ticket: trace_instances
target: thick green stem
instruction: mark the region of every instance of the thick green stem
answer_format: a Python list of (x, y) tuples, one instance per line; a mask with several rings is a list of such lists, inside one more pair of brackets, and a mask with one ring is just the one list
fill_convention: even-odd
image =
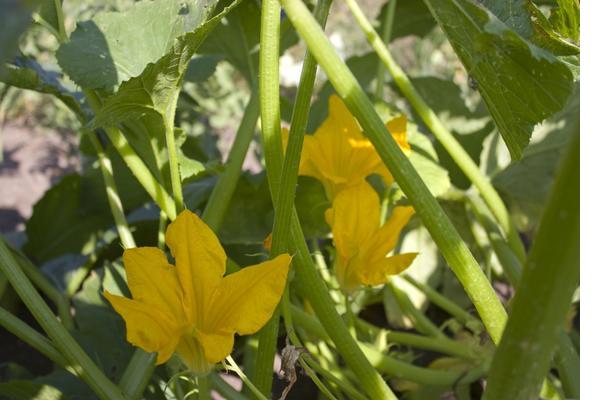
[(90, 139), (96, 151), (106, 190), (108, 201), (117, 230), (122, 243), (125, 248), (131, 248), (136, 247), (136, 244), (126, 219), (124, 212), (122, 203), (117, 190), (112, 168), (112, 163), (105, 153), (94, 132), (89, 132), (88, 138)]
[[(488, 179), (483, 174), (466, 151), (448, 129), (444, 126), (435, 113), (427, 104), (410, 81), (407, 75), (394, 60), (385, 43), (378, 35), (358, 5), (355, 0), (345, 0), (352, 13), (374, 49), (387, 68), (398, 87), (428, 127), (462, 171), (476, 187), (506, 234), (509, 244), (520, 260), (524, 261), (526, 255), (524, 247), (508, 211), (504, 203)], [(411, 16), (401, 16), (406, 19)]]
[[(386, 48), (390, 41), (391, 35), (395, 14), (397, 0), (388, 0), (386, 13), (384, 19), (382, 35), (382, 40)], [(378, 64), (375, 91), (374, 95), (377, 100), (383, 100), (383, 92), (385, 81), (385, 76), (386, 68), (384, 64), (380, 58)]]
[(561, 333), (564, 320), (570, 306), (572, 295), (578, 283), (579, 277), (579, 244), (580, 210), (579, 195), (580, 191), (579, 178), (579, 125), (577, 131), (562, 162), (548, 202), (545, 209), (513, 302), (512, 312), (503, 337), (493, 361), (484, 398), (489, 400), (504, 399), (531, 399), (537, 396), (544, 377), (548, 371), (554, 349)]
[(216, 185), (213, 190), (206, 206), (202, 214), (203, 221), (214, 231), (218, 231), (228, 207), (241, 173), (244, 160), (251, 142), (253, 138), (259, 114), (259, 100), (257, 90), (252, 90), (251, 96), (247, 105), (226, 163), (225, 169), (219, 178)]
[(121, 377), (119, 384), (126, 396), (130, 399), (134, 400), (139, 399), (142, 395), (151, 378), (154, 371), (154, 367), (156, 360), (156, 353), (148, 353), (138, 348), (137, 348), (129, 362), (125, 371)]
[[(281, 8), (277, 0), (266, 0), (262, 1), (261, 20), (259, 66), (259, 78), (261, 130), (269, 186), (276, 213), (277, 211), (277, 191), (279, 187), (281, 167), (283, 163), (281, 131), (279, 81), (279, 56), (280, 22)], [(278, 307), (269, 321), (259, 332), (259, 342), (253, 379), (258, 389), (264, 394), (270, 396), (272, 384), (273, 365), (279, 328), (280, 311)], [(284, 250), (285, 243), (281, 241), (281, 237), (274, 237), (272, 242), (271, 255), (275, 256)]]
[(110, 400), (126, 400), (121, 391), (108, 379), (55, 317), (50, 309), (37, 292), (21, 269), (2, 239), (0, 237), (0, 269), (9, 280), (12, 286), (34, 317), (50, 338), (56, 347), (69, 362), (78, 375), (88, 384), (101, 399)]
[(289, 18), (319, 63), (327, 74), (332, 84), (353, 114), (357, 118), (371, 142), (403, 191), (411, 202), (442, 253), (476, 307), (490, 335), (495, 342), (499, 341), (507, 318), (506, 313), (485, 275), (445, 213), (388, 131), (354, 76), (337, 54), (324, 33), (301, 0), (281, 0)]

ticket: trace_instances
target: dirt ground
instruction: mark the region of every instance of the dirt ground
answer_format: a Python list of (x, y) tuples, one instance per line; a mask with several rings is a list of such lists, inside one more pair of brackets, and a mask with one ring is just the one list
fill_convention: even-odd
[(2, 129), (0, 136), (2, 143), (2, 160), (0, 164), (0, 232), (7, 233), (23, 230), (25, 220), (31, 215), (33, 206), (49, 187), (63, 175), (78, 168), (78, 160), (76, 144), (76, 139), (72, 133), (61, 133), (43, 128), (36, 128), (13, 122), (8, 122)]

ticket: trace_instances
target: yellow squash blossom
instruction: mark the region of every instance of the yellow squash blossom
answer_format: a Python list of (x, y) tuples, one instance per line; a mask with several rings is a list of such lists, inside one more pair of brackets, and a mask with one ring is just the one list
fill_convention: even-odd
[(333, 207), (326, 211), (326, 219), (331, 227), (337, 256), (335, 267), (338, 280), (343, 290), (347, 293), (352, 293), (359, 285), (377, 285), (385, 283), (387, 276), (397, 274), (409, 267), (418, 253), (410, 253), (388, 256), (397, 243), (400, 232), (414, 213), (413, 207), (395, 207), (388, 221), (380, 228), (380, 210), (379, 197), (375, 191), (366, 181), (341, 191), (333, 200)]
[(282, 295), (286, 281), (291, 257), (285, 254), (266, 262), (246, 268), (224, 277), (226, 261), (226, 255), (217, 238), (207, 225), (190, 211), (183, 211), (167, 229), (166, 242), (175, 260), (175, 266), (171, 265), (162, 250), (152, 247), (126, 249), (123, 257), (128, 283), (133, 299), (114, 295), (105, 291), (104, 295), (126, 322), (127, 341), (147, 351), (157, 353), (157, 364), (165, 363), (176, 351), (189, 368), (199, 373), (208, 373), (214, 364), (222, 360), (232, 352), (235, 333), (245, 335), (255, 333), (269, 320)]
[[(329, 98), (329, 113), (328, 117), (313, 135), (306, 135), (303, 148), (299, 171), (300, 175), (312, 176), (323, 183), (328, 197), (331, 201), (338, 192), (350, 186), (363, 182), (366, 177), (372, 174), (380, 174), (388, 184), (392, 181), (391, 175), (371, 143), (364, 135), (358, 123), (342, 101), (338, 96), (334, 95)], [(402, 149), (406, 151), (410, 150), (406, 134), (406, 117), (399, 117), (393, 119), (386, 124), (388, 129)], [(283, 134), (285, 143), (286, 130)]]

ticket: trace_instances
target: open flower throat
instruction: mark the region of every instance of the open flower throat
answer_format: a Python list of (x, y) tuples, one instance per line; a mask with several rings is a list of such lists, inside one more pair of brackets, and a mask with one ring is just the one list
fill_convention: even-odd
[(166, 362), (174, 352), (178, 353), (189, 368), (198, 373), (207, 373), (213, 365), (228, 356), (232, 352), (235, 333), (242, 335), (255, 333), (269, 320), (283, 293), (287, 277), (291, 256), (284, 254), (260, 264), (244, 268), (238, 272), (225, 276), (226, 255), (214, 233), (191, 211), (183, 211), (167, 229), (166, 242), (176, 262), (174, 267), (159, 248), (143, 247), (125, 250), (123, 258), (132, 299), (114, 295), (105, 291), (104, 295), (126, 322), (128, 342), (149, 352), (157, 352), (157, 365)]

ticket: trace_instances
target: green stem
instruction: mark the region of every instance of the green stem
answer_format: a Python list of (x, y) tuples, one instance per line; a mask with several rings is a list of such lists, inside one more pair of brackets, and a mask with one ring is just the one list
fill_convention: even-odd
[(164, 211), (160, 210), (159, 217), (158, 232), (157, 241), (157, 245), (160, 249), (164, 251), (165, 250), (166, 230), (168, 217)]
[(259, 104), (257, 90), (252, 90), (250, 99), (247, 105), (226, 163), (225, 169), (220, 176), (210, 196), (207, 204), (202, 214), (203, 221), (214, 231), (218, 231), (231, 200), (242, 170), (242, 166), (250, 144), (253, 138), (259, 114)]
[(194, 383), (198, 394), (197, 398), (201, 400), (211, 400), (211, 382), (208, 376), (196, 376), (194, 379)]
[(391, 290), (393, 295), (399, 306), (409, 317), (413, 322), (416, 330), (417, 330), (424, 334), (438, 338), (446, 338), (446, 336), (422, 311), (415, 306), (407, 295), (400, 286), (400, 278), (396, 277), (392, 277), (388, 279), (388, 286)]
[(511, 315), (504, 335), (493, 361), (484, 398), (489, 400), (504, 399), (525, 399), (536, 398), (543, 380), (548, 371), (554, 349), (558, 342), (564, 320), (570, 306), (572, 295), (579, 281), (580, 209), (579, 196), (580, 190), (579, 177), (579, 125), (564, 157), (543, 215), (514, 299)]
[(400, 276), (403, 279), (424, 293), (430, 301), (438, 306), (467, 326), (477, 330), (484, 329), (480, 321), (451, 300), (446, 297), (426, 284), (419, 282), (409, 275), (405, 274)]
[[(156, 203), (167, 215), (170, 220), (174, 220), (177, 214), (174, 200), (161, 184), (158, 182), (144, 162), (137, 154), (129, 144), (126, 138), (121, 131), (113, 127), (107, 127), (105, 130), (111, 142), (138, 181)], [(83, 91), (87, 101), (95, 112), (99, 111), (102, 105), (99, 97), (93, 90), (85, 89)]]
[[(382, 40), (387, 49), (388, 44), (389, 44), (395, 15), (396, 7), (397, 0), (388, 0), (386, 12), (384, 21), (383, 25)], [(383, 92), (385, 81), (385, 66), (381, 59), (380, 59), (378, 63), (375, 91), (374, 95), (377, 100), (383, 100)], [(410, 18), (410, 15), (405, 17)]]
[(366, 134), (401, 188), (411, 202), (442, 253), (476, 307), (490, 335), (495, 342), (499, 341), (507, 318), (506, 313), (485, 275), (445, 213), (388, 131), (354, 76), (337, 54), (324, 33), (301, 0), (281, 0), (289, 18), (301, 36), (306, 42), (308, 47), (326, 73), (335, 89), (364, 129)]
[(442, 145), (462, 171), (476, 187), (506, 234), (509, 244), (520, 260), (524, 261), (526, 254), (524, 247), (508, 211), (500, 196), (466, 151), (448, 129), (444, 126), (435, 113), (427, 104), (410, 81), (407, 75), (394, 60), (386, 45), (369, 22), (355, 0), (345, 0), (345, 1), (373, 48), (387, 68), (398, 87), (437, 139)]
[(156, 362), (156, 353), (148, 353), (138, 348), (135, 351), (129, 362), (125, 371), (121, 377), (119, 384), (127, 398), (133, 400), (140, 399), (151, 378), (154, 371), (154, 366)]
[(175, 110), (177, 101), (175, 97), (167, 108), (166, 115), (163, 115), (163, 119), (165, 130), (165, 138), (168, 155), (169, 167), (173, 196), (175, 202), (176, 212), (178, 214), (185, 209), (183, 198), (183, 193), (180, 172), (177, 148), (175, 140), (175, 132), (174, 128)]
[[(264, 0), (262, 4), (261, 17), (259, 66), (259, 81), (261, 130), (268, 181), (276, 214), (278, 209), (277, 196), (280, 180), (281, 167), (283, 163), (281, 131), (279, 81), (279, 56), (280, 22), (281, 8), (277, 0)], [(273, 365), (279, 328), (280, 310), (278, 306), (269, 322), (259, 332), (259, 345), (257, 353), (253, 379), (257, 387), (262, 393), (270, 396), (272, 385)], [(271, 255), (275, 256), (281, 253), (286, 243), (282, 242), (281, 236), (273, 236)]]
[(125, 248), (131, 248), (136, 247), (136, 244), (126, 219), (122, 203), (120, 198), (118, 192), (114, 178), (111, 161), (106, 155), (94, 132), (89, 131), (88, 137), (92, 143), (96, 151), (105, 186), (108, 201), (117, 230), (122, 243)]
[(10, 246), (8, 246), (17, 261), (26, 275), (36, 287), (50, 299), (56, 305), (58, 314), (63, 325), (67, 330), (71, 330), (74, 326), (73, 319), (70, 312), (70, 304), (68, 298), (61, 293), (27, 257)]
[(268, 400), (262, 393), (243, 372), (231, 356), (228, 356), (226, 359), (228, 363), (228, 368), (232, 369), (238, 376), (243, 382), (252, 392), (259, 400)]
[(481, 359), (481, 355), (477, 353), (475, 349), (464, 344), (447, 338), (431, 337), (424, 336), (411, 333), (392, 331), (379, 328), (361, 319), (357, 319), (357, 323), (360, 329), (368, 332), (373, 336), (384, 335), (388, 342), (396, 343), (400, 345), (435, 351), (446, 354), (456, 356), (469, 360), (477, 360)]
[[(478, 198), (474, 198), (469, 196), (467, 200), (476, 218), (486, 231), (493, 248), (502, 266), (508, 280), (513, 287), (517, 287), (522, 275), (522, 265), (509, 247), (500, 233), (497, 226), (487, 214), (485, 209)], [(558, 346), (555, 356), (555, 363), (558, 369), (565, 393), (569, 398), (579, 398), (580, 361), (576, 351), (566, 332), (562, 331), (559, 337)]]
[(119, 388), (114, 385), (102, 372), (83, 350), (75, 340), (55, 317), (50, 309), (37, 292), (21, 269), (2, 239), (0, 237), (0, 268), (9, 280), (12, 286), (34, 317), (50, 338), (57, 348), (69, 362), (77, 373), (92, 389), (101, 399), (110, 400), (126, 400)]
[(54, 363), (69, 370), (72, 373), (76, 375), (76, 371), (72, 369), (68, 366), (68, 362), (49, 340), (34, 329), (18, 318), (4, 309), (0, 307), (0, 325), (5, 329), (33, 348), (41, 353)]

